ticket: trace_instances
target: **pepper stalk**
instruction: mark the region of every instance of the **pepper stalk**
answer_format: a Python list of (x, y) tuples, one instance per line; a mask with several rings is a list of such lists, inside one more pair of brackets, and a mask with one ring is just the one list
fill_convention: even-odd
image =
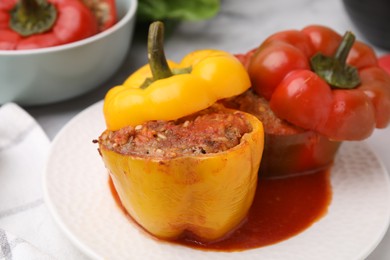
[(48, 31), (52, 28), (55, 23), (57, 19), (57, 11), (55, 6), (51, 3), (47, 2), (47, 0), (20, 0), (11, 11), (10, 14), (11, 17), (10, 22), (10, 28), (19, 34), (25, 37), (30, 35), (42, 33)]
[(164, 26), (162, 22), (157, 21), (151, 24), (149, 29), (148, 42), (148, 55), (149, 63), (152, 73), (154, 81), (155, 80), (161, 79), (169, 77), (173, 75), (169, 67), (166, 59), (164, 50), (163, 46), (164, 34)]
[(171, 70), (169, 67), (165, 54), (164, 49), (164, 25), (161, 21), (152, 22), (149, 28), (147, 46), (148, 56), (148, 61), (152, 74), (152, 78), (146, 78), (144, 82), (141, 86), (142, 90), (146, 88), (153, 82), (157, 80), (167, 78), (178, 74), (187, 73), (191, 73), (191, 67)]
[(329, 57), (319, 53), (313, 56), (310, 61), (311, 66), (314, 72), (326, 81), (330, 85), (334, 88), (351, 89), (357, 87), (360, 83), (360, 78), (357, 70), (354, 66), (347, 65), (346, 61), (349, 53), (355, 41), (355, 37), (353, 33), (346, 31), (340, 44), (333, 57)]

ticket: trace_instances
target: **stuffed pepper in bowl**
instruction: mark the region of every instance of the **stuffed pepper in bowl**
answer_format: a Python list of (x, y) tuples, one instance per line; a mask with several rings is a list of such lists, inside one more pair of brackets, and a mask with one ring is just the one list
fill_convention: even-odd
[(375, 128), (384, 128), (390, 123), (390, 76), (378, 66), (378, 60), (372, 48), (362, 42), (356, 41), (352, 32), (347, 32), (344, 37), (328, 27), (313, 25), (300, 30), (289, 30), (276, 33), (270, 36), (258, 47), (243, 55), (237, 55), (246, 67), (252, 82), (252, 90), (232, 102), (241, 110), (249, 112), (260, 118), (268, 118), (265, 128), (265, 146), (261, 174), (272, 177), (311, 172), (330, 166), (341, 142), (362, 140), (370, 136)]

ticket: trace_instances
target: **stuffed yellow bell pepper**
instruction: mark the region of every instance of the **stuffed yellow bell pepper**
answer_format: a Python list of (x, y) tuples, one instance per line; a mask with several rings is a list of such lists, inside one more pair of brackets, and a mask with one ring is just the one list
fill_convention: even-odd
[[(191, 234), (201, 241), (213, 241), (223, 238), (237, 227), (245, 218), (253, 200), (257, 185), (257, 174), (263, 150), (263, 128), (261, 122), (252, 115), (224, 108), (220, 105), (213, 105), (217, 100), (240, 94), (249, 88), (250, 84), (244, 68), (233, 56), (221, 51), (201, 51), (190, 54), (179, 65), (166, 61), (161, 48), (162, 24), (154, 23), (150, 27), (148, 45), (150, 66), (145, 66), (129, 77), (123, 86), (116, 87), (109, 91), (105, 99), (104, 110), (107, 128), (99, 138), (99, 151), (109, 172), (121, 202), (131, 217), (147, 231), (159, 238), (174, 239), (184, 234)], [(156, 42), (160, 51), (154, 53)]]

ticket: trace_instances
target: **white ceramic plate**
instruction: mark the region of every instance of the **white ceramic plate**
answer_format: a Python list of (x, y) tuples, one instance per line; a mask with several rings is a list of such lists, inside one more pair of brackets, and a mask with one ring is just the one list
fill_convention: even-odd
[(378, 244), (386, 232), (390, 217), (390, 189), (388, 174), (375, 155), (364, 142), (356, 142), (344, 143), (337, 157), (331, 176), (333, 191), (333, 198), (327, 214), (308, 229), (296, 236), (274, 245), (241, 252), (227, 253), (203, 251), (156, 241), (145, 235), (130, 223), (118, 207), (112, 196), (108, 183), (108, 176), (97, 150), (97, 145), (92, 143), (105, 128), (101, 101), (82, 112), (64, 127), (53, 142), (44, 178), (45, 199), (57, 223), (73, 242), (87, 255), (95, 259), (212, 259), (261, 259), (284, 260), (292, 259), (345, 260), (364, 259)]

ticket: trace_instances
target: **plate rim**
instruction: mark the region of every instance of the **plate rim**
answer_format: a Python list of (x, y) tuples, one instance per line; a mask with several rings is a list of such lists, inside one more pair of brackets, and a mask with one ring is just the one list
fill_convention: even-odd
[(43, 197), (45, 204), (49, 211), (55, 222), (59, 227), (62, 232), (66, 235), (75, 247), (76, 247), (87, 256), (94, 259), (103, 259), (94, 250), (87, 245), (68, 228), (65, 224), (58, 212), (54, 209), (54, 204), (49, 194), (47, 178), (49, 164), (52, 152), (56, 146), (62, 136), (72, 125), (75, 122), (85, 114), (94, 109), (98, 106), (102, 106), (103, 100), (101, 100), (87, 107), (83, 110), (70, 119), (60, 130), (56, 135), (50, 145), (46, 162), (44, 166), (44, 171), (42, 177)]
[[(94, 249), (89, 246), (80, 238), (73, 233), (63, 220), (59, 213), (55, 208), (53, 201), (50, 197), (47, 177), (49, 173), (49, 163), (53, 151), (64, 134), (76, 122), (86, 114), (87, 114), (94, 110), (98, 107), (102, 107), (103, 100), (101, 100), (87, 107), (76, 115), (64, 125), (54, 138), (50, 146), (42, 177), (43, 193), (43, 197), (46, 205), (55, 222), (64, 233), (77, 248), (87, 256), (94, 259), (104, 259), (104, 257), (98, 254)], [(383, 223), (383, 227), (375, 240), (368, 246), (368, 250), (362, 251), (358, 259), (364, 259), (370, 255), (381, 242), (390, 226), (390, 205), (387, 209), (387, 221)], [(368, 150), (374, 155), (379, 164), (381, 170), (384, 176), (384, 180), (387, 184), (387, 193), (388, 197), (386, 201), (390, 201), (390, 176), (383, 162), (378, 155), (376, 151), (371, 148), (369, 144), (364, 141), (359, 141), (359, 143), (363, 143)], [(301, 232), (299, 233), (305, 232), (305, 230)], [(314, 224), (319, 221), (312, 223)]]

